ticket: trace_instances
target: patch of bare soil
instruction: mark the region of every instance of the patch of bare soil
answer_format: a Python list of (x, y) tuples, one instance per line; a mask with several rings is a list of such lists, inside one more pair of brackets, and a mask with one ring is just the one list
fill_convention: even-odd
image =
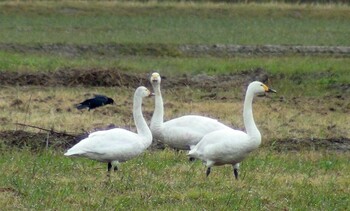
[(277, 150), (278, 151), (288, 151), (293, 150), (291, 151), (310, 150), (328, 150), (345, 151), (349, 151), (350, 149), (350, 139), (345, 137), (338, 137), (340, 138), (321, 139), (317, 138), (309, 139), (293, 139), (293, 138), (281, 140), (276, 140), (272, 145), (273, 149)]
[(114, 43), (90, 45), (64, 44), (60, 43), (48, 44), (28, 44), (26, 45), (9, 43), (11, 44), (2, 43), (0, 46), (0, 50), (15, 52), (40, 53), (71, 56), (90, 55), (117, 56), (115, 55), (136, 55), (159, 56), (166, 56), (179, 57), (184, 56), (188, 57), (190, 56), (194, 57), (207, 55), (221, 57), (227, 57), (247, 55), (273, 56), (296, 55), (322, 55), (329, 56), (346, 57), (350, 56), (350, 47), (346, 46), (303, 46), (281, 45), (225, 45), (221, 44), (207, 45), (176, 45), (154, 44), (120, 44)]
[[(78, 143), (78, 142), (87, 137), (91, 133), (95, 131), (106, 130), (118, 127), (112, 124), (106, 126), (96, 127), (91, 131), (87, 131), (77, 134), (71, 134), (69, 133), (56, 131), (52, 129), (47, 129), (31, 125), (28, 125), (20, 123), (15, 123), (22, 128), (21, 129), (4, 131), (0, 131), (0, 148), (5, 147), (28, 148), (34, 150), (38, 150), (43, 149), (48, 147), (56, 149), (67, 149)], [(150, 148), (154, 150), (159, 149), (164, 149), (165, 147), (163, 144), (155, 140), (152, 144)], [(24, 130), (28, 128), (33, 128), (38, 130), (38, 132), (31, 132)], [(123, 128), (125, 129), (132, 130), (131, 128)]]
[[(43, 149), (47, 146), (54, 149), (67, 149), (71, 147), (77, 143), (84, 138), (88, 136), (88, 133), (85, 133), (73, 135), (69, 134), (54, 132), (29, 132), (21, 130), (14, 131), (0, 131), (0, 146), (24, 148), (28, 148), (34, 150), (39, 150)], [(268, 147), (278, 151), (284, 151), (315, 150), (323, 150), (346, 151), (350, 151), (350, 138), (340, 137), (339, 138), (321, 139), (294, 139), (290, 138), (290, 139), (277, 140), (269, 145), (265, 145), (265, 147)], [(165, 148), (163, 144), (157, 141), (153, 141), (155, 142), (150, 146), (149, 150), (161, 150)]]
[[(48, 73), (38, 72), (11, 72), (5, 71), (0, 74), (0, 80), (2, 85), (13, 86), (24, 86), (28, 85), (43, 86), (100, 86), (135, 87), (149, 83), (149, 74), (141, 74), (127, 73), (117, 69), (62, 69), (57, 71)], [(196, 88), (201, 88), (210, 90), (214, 88), (229, 88), (235, 85), (242, 84), (246, 85), (249, 81), (256, 80), (264, 82), (268, 81), (268, 74), (264, 69), (258, 68), (256, 69), (248, 70), (238, 73), (214, 76), (209, 76), (205, 74), (193, 76), (188, 75), (184, 75), (173, 78), (169, 78), (163, 76), (162, 84), (167, 87), (186, 86), (190, 86)]]
[(72, 146), (77, 143), (82, 139), (87, 136), (87, 134), (73, 135), (66, 134), (62, 133), (50, 132), (37, 132), (37, 133), (20, 130), (13, 131), (0, 131), (0, 146), (3, 145), (7, 147), (30, 148), (28, 149), (37, 150), (42, 149), (47, 146), (53, 148), (67, 148)]
[(279, 45), (217, 45), (187, 45), (179, 46), (180, 51), (186, 55), (195, 56), (211, 55), (212, 56), (227, 56), (248, 55), (271, 56), (298, 55), (325, 55), (338, 56), (345, 57), (350, 55), (350, 47), (344, 46), (301, 46)]
[(130, 86), (134, 87), (136, 85), (142, 84), (143, 80), (139, 75), (128, 73), (124, 73), (118, 70), (114, 69), (88, 69), (84, 70), (80, 69), (63, 69), (53, 72), (43, 73), (45, 72), (5, 72), (1, 73), (0, 78), (2, 85), (11, 85), (23, 86), (27, 85), (44, 86), (76, 86), (80, 85), (89, 86)]

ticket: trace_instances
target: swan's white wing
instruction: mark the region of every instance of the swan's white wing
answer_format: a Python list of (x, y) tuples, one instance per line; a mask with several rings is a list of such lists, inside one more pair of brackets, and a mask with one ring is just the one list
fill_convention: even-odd
[(195, 158), (200, 159), (206, 162), (208, 166), (226, 164), (230, 163), (235, 164), (241, 162), (250, 151), (251, 145), (250, 140), (249, 142), (250, 137), (245, 133), (241, 131), (235, 130), (229, 129), (231, 130), (223, 130), (215, 131), (204, 136), (202, 140), (192, 149), (189, 151), (188, 155)]
[(75, 145), (64, 154), (67, 156), (82, 156), (97, 160), (104, 162), (108, 162), (116, 160), (122, 162), (127, 160), (141, 153), (144, 149), (142, 142), (142, 138), (135, 133), (119, 128), (108, 130), (95, 132), (90, 134), (89, 137), (85, 138)]
[(230, 129), (230, 128), (214, 119), (206, 117), (193, 115), (184, 116), (174, 119), (170, 120), (164, 123), (161, 132), (162, 136), (159, 138), (164, 142), (172, 147), (179, 149), (189, 149), (190, 146), (195, 145), (199, 142), (202, 137), (207, 134), (214, 131), (224, 129)]
[(167, 144), (171, 147), (178, 149), (181, 149), (185, 150), (190, 149), (190, 146), (195, 145), (200, 141), (203, 136), (203, 133), (200, 133), (197, 131), (187, 127), (175, 126), (173, 127), (164, 127), (162, 130), (162, 136), (161, 141), (162, 141)]

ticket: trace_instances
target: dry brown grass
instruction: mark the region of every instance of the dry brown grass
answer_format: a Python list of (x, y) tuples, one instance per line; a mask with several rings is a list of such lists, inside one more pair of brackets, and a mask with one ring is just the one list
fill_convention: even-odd
[[(4, 87), (0, 91), (1, 126), (1, 130), (14, 130), (23, 128), (13, 123), (23, 123), (63, 132), (79, 134), (85, 131), (91, 131), (97, 128), (104, 128), (112, 124), (117, 126), (134, 130), (134, 125), (132, 117), (132, 101), (133, 89), (125, 88), (74, 88), (52, 87), (41, 88), (37, 87)], [(348, 137), (350, 136), (349, 116), (347, 114), (346, 101), (343, 106), (333, 107), (337, 102), (324, 99), (299, 98), (297, 101), (289, 100), (280, 101), (276, 95), (268, 97), (256, 97), (254, 104), (254, 117), (263, 136), (263, 144), (269, 144), (276, 140), (292, 138), (302, 138), (306, 139)], [(203, 95), (207, 94), (200, 91), (190, 93), (186, 87), (174, 90), (164, 90), (165, 120), (188, 114), (195, 114), (207, 116), (218, 119), (224, 123), (238, 129), (244, 129), (242, 113), (243, 107), (243, 96), (236, 96), (232, 93), (219, 93), (219, 95), (226, 95), (227, 99), (199, 99)], [(92, 96), (93, 93), (105, 94), (115, 99), (116, 104), (98, 108), (89, 112), (86, 110), (80, 111), (74, 108), (74, 104)], [(153, 112), (153, 99), (146, 99), (144, 103), (144, 115), (149, 122)], [(37, 131), (37, 129), (26, 128), (26, 130)]]

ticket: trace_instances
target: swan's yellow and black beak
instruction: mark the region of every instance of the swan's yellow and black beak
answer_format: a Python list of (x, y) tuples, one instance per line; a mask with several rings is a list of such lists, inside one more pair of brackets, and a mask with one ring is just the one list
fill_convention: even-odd
[(151, 92), (150, 92), (148, 96), (148, 97), (152, 97), (156, 95), (155, 94)]
[(151, 92), (151, 91), (147, 89), (147, 93), (146, 97), (150, 97), (155, 96), (155, 94)]
[(160, 78), (160, 77), (159, 73), (153, 72), (155, 73), (152, 73), (150, 80), (152, 82), (158, 82), (158, 78)]
[(265, 92), (269, 92), (276, 93), (276, 90), (270, 88), (264, 84), (263, 85)]

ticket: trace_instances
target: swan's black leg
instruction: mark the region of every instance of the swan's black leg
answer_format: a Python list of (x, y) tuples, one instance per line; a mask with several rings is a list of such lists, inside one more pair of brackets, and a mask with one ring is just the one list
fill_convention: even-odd
[(234, 167), (233, 166), (234, 170), (233, 168), (235, 178), (236, 178), (237, 181), (238, 179), (238, 169)]
[(206, 171), (206, 176), (208, 177), (211, 171), (211, 167), (208, 167)]
[(191, 157), (189, 159), (190, 163), (191, 162), (195, 161), (195, 158)]
[(112, 166), (111, 162), (108, 162), (108, 169), (107, 169), (109, 173), (111, 170)]
[(107, 177), (110, 178), (110, 174), (112, 166), (111, 162), (108, 162), (107, 173)]
[(118, 171), (118, 166), (114, 166), (114, 171)]

